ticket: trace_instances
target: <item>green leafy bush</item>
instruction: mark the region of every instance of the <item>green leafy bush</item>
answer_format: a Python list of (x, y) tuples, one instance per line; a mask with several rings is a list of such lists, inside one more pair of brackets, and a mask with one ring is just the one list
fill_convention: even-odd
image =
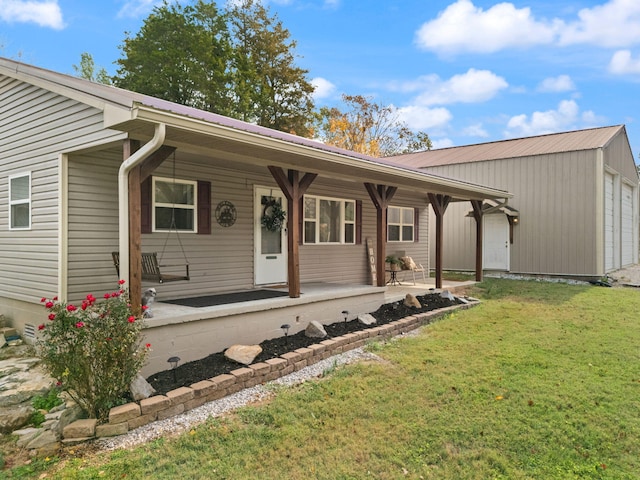
[(59, 388), (53, 388), (45, 395), (38, 395), (32, 398), (31, 402), (33, 407), (38, 410), (44, 410), (48, 411), (57, 406), (63, 403), (62, 399), (59, 396)]
[(43, 333), (38, 344), (43, 363), (53, 377), (58, 380), (58, 385), (71, 396), (90, 417), (105, 421), (111, 407), (121, 404), (128, 395), (130, 383), (145, 363), (150, 345), (141, 346), (142, 315), (135, 315), (130, 304), (128, 291), (123, 288), (124, 281), (120, 279), (118, 291), (104, 294), (104, 298), (99, 301), (91, 294), (87, 295), (80, 306), (58, 301), (57, 297), (41, 300), (48, 312), (48, 321), (37, 328)]
[(43, 413), (39, 411), (35, 411), (30, 415), (29, 420), (29, 424), (37, 428), (40, 427), (45, 420), (45, 417)]

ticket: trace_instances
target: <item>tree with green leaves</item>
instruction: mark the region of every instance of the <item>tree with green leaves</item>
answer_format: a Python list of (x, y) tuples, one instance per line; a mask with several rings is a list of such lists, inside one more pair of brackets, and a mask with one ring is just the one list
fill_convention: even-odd
[(127, 35), (121, 47), (123, 57), (117, 60), (118, 69), (113, 81), (117, 86), (185, 105), (226, 115), (230, 114), (233, 97), (231, 89), (231, 64), (233, 55), (225, 15), (217, 9), (215, 3), (199, 0), (195, 4), (183, 6), (176, 2), (171, 4), (165, 2), (160, 6), (155, 7), (135, 36)]
[(343, 94), (342, 99), (347, 108), (344, 112), (335, 107), (331, 108), (327, 107), (320, 108), (320, 117), (317, 134), (322, 141), (330, 145), (377, 157), (382, 157), (431, 149), (432, 144), (427, 133), (423, 132), (414, 132), (401, 120), (397, 109), (392, 106), (386, 106), (373, 102), (371, 98), (358, 95), (349, 95)]
[(310, 121), (314, 107), (312, 99), (314, 88), (306, 77), (308, 71), (296, 66), (294, 53), (296, 42), (290, 39), (290, 33), (275, 16), (271, 16), (269, 10), (258, 1), (252, 0), (243, 0), (234, 4), (229, 11), (229, 21), (234, 51), (234, 89), (237, 99), (235, 117), (264, 126), (304, 136), (310, 135)]
[(257, 1), (251, 0), (230, 3), (229, 9), (223, 12), (217, 8), (215, 2), (200, 0), (185, 6), (177, 2), (169, 3), (165, 0), (161, 6), (155, 7), (135, 37), (128, 33), (121, 48), (123, 56), (116, 62), (119, 66), (113, 83), (120, 87), (280, 130), (301, 135), (307, 135), (314, 106), (312, 100), (313, 87), (306, 77), (307, 71), (296, 66), (293, 50), (297, 46), (279, 20)]
[(111, 84), (111, 79), (105, 68), (99, 67), (101, 68), (96, 67), (94, 60), (91, 54), (84, 51), (81, 55), (80, 65), (73, 65), (73, 68), (77, 76), (94, 82), (105, 84)]

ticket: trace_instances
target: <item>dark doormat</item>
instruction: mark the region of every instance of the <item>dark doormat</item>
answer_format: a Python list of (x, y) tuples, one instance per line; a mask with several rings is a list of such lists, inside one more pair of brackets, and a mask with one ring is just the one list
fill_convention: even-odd
[(288, 292), (284, 292), (271, 290), (251, 290), (247, 291), (237, 292), (205, 296), (171, 300), (160, 300), (165, 303), (191, 307), (204, 307), (243, 302), (288, 296)]

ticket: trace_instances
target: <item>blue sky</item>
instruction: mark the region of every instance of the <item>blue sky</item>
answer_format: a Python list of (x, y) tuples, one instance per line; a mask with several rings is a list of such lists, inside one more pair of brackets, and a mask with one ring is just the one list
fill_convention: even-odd
[[(626, 124), (635, 159), (640, 151), (640, 135), (638, 121), (640, 102), (640, 0), (540, 0), (536, 1), (452, 0), (269, 0), (265, 2), (297, 41), (298, 65), (306, 69), (316, 88), (317, 105), (339, 105), (341, 93), (371, 96), (377, 103), (394, 105), (411, 128), (428, 132), (436, 148), (608, 125)], [(120, 57), (119, 47), (128, 32), (136, 33), (157, 0), (0, 0), (0, 55), (72, 75), (82, 52), (91, 52), (97, 65), (115, 74), (114, 61)]]

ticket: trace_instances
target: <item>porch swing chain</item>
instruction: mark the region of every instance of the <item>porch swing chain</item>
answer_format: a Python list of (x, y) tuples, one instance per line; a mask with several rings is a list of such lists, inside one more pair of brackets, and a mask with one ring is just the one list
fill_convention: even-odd
[(186, 265), (189, 265), (188, 259), (185, 252), (176, 223), (175, 218), (176, 192), (175, 186), (176, 184), (176, 159), (175, 152), (174, 150), (172, 161), (172, 201), (171, 220), (170, 227), (165, 238), (164, 244), (162, 250), (160, 254), (159, 263), (162, 264), (164, 254), (172, 228), (176, 231), (176, 236), (179, 245)]

